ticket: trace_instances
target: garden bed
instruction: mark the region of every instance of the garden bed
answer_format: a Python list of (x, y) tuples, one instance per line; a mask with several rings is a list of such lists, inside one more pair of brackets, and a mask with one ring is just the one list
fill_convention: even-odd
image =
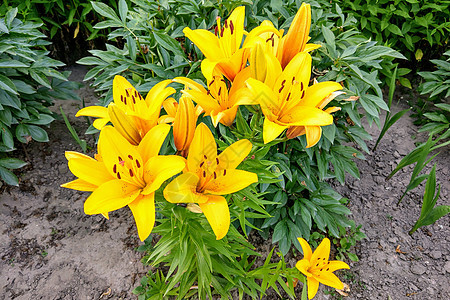
[[(50, 142), (45, 144), (32, 142), (16, 152), (18, 158), (25, 160), (30, 164), (19, 172), (20, 187), (0, 186), (0, 295), (2, 299), (137, 299), (131, 293), (132, 289), (139, 284), (139, 280), (147, 271), (140, 262), (141, 256), (134, 249), (140, 244), (131, 212), (127, 209), (111, 212), (109, 221), (101, 216), (86, 216), (83, 211), (83, 203), (86, 198), (86, 193), (60, 188), (60, 184), (72, 180), (73, 176), (68, 169), (64, 151), (71, 150), (80, 151), (79, 147), (71, 137), (63, 121), (54, 121), (48, 131)], [(366, 160), (357, 162), (361, 172), (361, 180), (347, 179), (346, 185), (334, 184), (337, 191), (350, 200), (349, 205), (356, 223), (361, 225), (367, 238), (356, 245), (356, 252), (361, 261), (354, 263), (348, 262), (352, 270), (339, 273), (341, 280), (350, 285), (351, 290), (345, 299), (448, 299), (450, 295), (450, 251), (449, 216), (443, 217), (433, 225), (421, 228), (410, 237), (408, 232), (419, 216), (423, 187), (410, 192), (397, 207), (396, 203), (409, 181), (410, 169), (406, 168), (387, 182), (385, 178), (405, 155), (415, 148), (413, 136), (417, 136), (417, 130), (409, 117), (400, 119), (387, 133), (375, 153), (366, 156)], [(437, 179), (442, 185), (441, 195), (438, 204), (449, 204), (450, 176), (449, 151), (447, 146), (436, 159), (437, 167)], [(88, 124), (82, 119), (73, 117), (81, 103), (65, 101), (57, 103), (53, 109), (58, 112), (60, 104), (76, 129), (93, 146), (93, 139), (83, 134)], [(86, 105), (94, 105), (97, 101), (91, 89), (83, 88), (78, 93), (86, 101)], [(255, 246), (259, 249), (264, 249), (263, 258), (274, 246), (269, 242), (257, 237)], [(83, 67), (72, 67), (72, 80), (81, 81), (86, 71)], [(302, 256), (290, 257), (288, 264), (291, 268)], [(369, 131), (374, 138), (379, 134), (379, 130), (374, 126)], [(332, 299), (330, 295), (318, 293), (317, 299)], [(273, 299), (275, 294), (271, 290), (266, 299)], [(402, 103), (411, 95), (405, 94)], [(394, 111), (400, 110), (400, 106), (394, 106)], [(339, 295), (333, 291), (335, 300)]]

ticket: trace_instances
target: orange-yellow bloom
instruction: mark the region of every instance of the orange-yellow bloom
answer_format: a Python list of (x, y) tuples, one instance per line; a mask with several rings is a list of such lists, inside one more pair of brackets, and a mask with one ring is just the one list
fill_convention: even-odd
[[(324, 82), (308, 87), (311, 73), (311, 66), (312, 58), (308, 53), (300, 52), (294, 57), (281, 73), (281, 68), (271, 67), (275, 80), (271, 79), (269, 85), (253, 78), (248, 79), (246, 83), (253, 100), (260, 105), (265, 117), (263, 131), (263, 137), (265, 144), (275, 139), (286, 129), (293, 126), (324, 126), (332, 124), (333, 120), (332, 115), (317, 107), (317, 103), (321, 101), (335, 91), (342, 89), (341, 85), (335, 82)], [(278, 60), (273, 62), (279, 64)]]
[(107, 217), (108, 212), (116, 210), (128, 205), (132, 212), (136, 223), (139, 237), (142, 241), (146, 239), (152, 230), (155, 222), (155, 211), (154, 194), (164, 181), (170, 178), (183, 170), (185, 166), (185, 161), (182, 157), (174, 156), (158, 156), (159, 150), (170, 129), (170, 125), (162, 124), (154, 127), (148, 132), (137, 147), (129, 143), (114, 127), (106, 126), (101, 130), (98, 145), (99, 159), (94, 159), (82, 154), (74, 152), (66, 152), (66, 156), (69, 162), (69, 169), (78, 179), (62, 185), (64, 187), (84, 191), (93, 191), (84, 203), (84, 210), (86, 214), (102, 214)]
[(179, 77), (175, 78), (174, 81), (184, 84), (191, 89), (186, 89), (182, 91), (183, 94), (188, 96), (204, 109), (205, 114), (210, 116), (215, 127), (217, 126), (219, 122), (226, 126), (230, 126), (234, 122), (239, 104), (240, 105), (251, 104), (251, 101), (246, 102), (246, 98), (241, 95), (242, 90), (245, 86), (245, 80), (249, 78), (250, 74), (250, 70), (247, 68), (238, 73), (230, 88), (228, 87), (226, 79), (221, 76), (213, 76), (212, 80), (208, 81), (208, 90), (207, 90), (201, 86), (193, 86), (192, 81), (187, 78)]
[(287, 33), (284, 37), (283, 35), (283, 30), (278, 31), (271, 22), (266, 20), (261, 23), (261, 25), (252, 30), (247, 37), (245, 43), (245, 47), (252, 48), (257, 44), (265, 45), (264, 49), (276, 56), (280, 63), (283, 70), (298, 52), (309, 52), (320, 47), (320, 45), (312, 44), (308, 44), (311, 21), (311, 9), (309, 4), (303, 3), (295, 16)]
[(169, 96), (176, 91), (171, 87), (166, 87), (172, 80), (165, 80), (157, 84), (150, 90), (145, 99), (137, 91), (124, 77), (117, 75), (113, 81), (113, 96), (114, 102), (107, 107), (93, 106), (84, 108), (77, 112), (76, 116), (91, 116), (101, 118), (94, 121), (94, 127), (100, 130), (109, 122), (133, 145), (138, 145), (147, 132), (157, 124), (162, 102)]
[[(319, 126), (293, 126), (288, 128), (286, 135), (287, 138), (291, 139), (301, 135), (306, 135), (307, 143), (307, 149), (317, 144), (321, 137), (322, 132), (322, 128)], [(335, 91), (328, 96), (321, 100), (319, 98), (315, 98), (316, 102), (305, 103), (304, 105), (312, 105), (316, 104), (315, 107), (323, 110), (326, 105), (336, 97), (344, 92), (339, 91)], [(323, 87), (323, 84), (317, 83), (310, 87), (308, 91), (312, 93), (314, 89), (319, 89)], [(329, 107), (324, 111), (331, 114), (332, 113), (340, 110), (340, 107)]]
[(244, 33), (245, 6), (241, 6), (234, 9), (229, 18), (225, 21), (222, 27), (220, 23), (220, 17), (217, 18), (217, 26), (216, 35), (206, 30), (202, 29), (191, 30), (188, 26), (183, 30), (184, 34), (199, 48), (206, 57), (202, 62), (201, 66), (202, 72), (206, 79), (211, 81), (216, 69), (231, 81), (233, 81), (236, 75), (246, 66), (248, 54), (248, 49), (240, 48)]
[(257, 181), (257, 175), (253, 173), (242, 170), (236, 170), (236, 167), (244, 160), (251, 150), (252, 144), (247, 140), (241, 140), (231, 145), (218, 155), (216, 143), (210, 129), (202, 123), (197, 126), (189, 151), (186, 168), (181, 175), (177, 177), (167, 185), (163, 192), (166, 200), (172, 203), (197, 203), (206, 217), (213, 230), (217, 239), (223, 238), (228, 231), (230, 223), (230, 217), (227, 202), (223, 195), (231, 194), (244, 188)]
[(304, 258), (296, 263), (296, 268), (307, 277), (308, 298), (311, 299), (316, 295), (320, 283), (324, 284), (337, 289), (341, 290), (344, 286), (337, 276), (332, 273), (333, 272), (340, 269), (349, 269), (350, 267), (345, 263), (341, 261), (329, 261), (330, 245), (330, 241), (327, 237), (323, 240), (313, 253), (308, 243), (302, 238), (297, 238), (303, 250)]

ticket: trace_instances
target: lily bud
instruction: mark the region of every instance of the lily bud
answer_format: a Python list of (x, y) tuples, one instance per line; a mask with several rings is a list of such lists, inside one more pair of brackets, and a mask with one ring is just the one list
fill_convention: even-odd
[(179, 101), (179, 104), (176, 112), (175, 117), (173, 124), (173, 132), (175, 144), (176, 148), (180, 151), (187, 151), (189, 147), (194, 136), (197, 120), (197, 116), (194, 105), (191, 99), (186, 96), (182, 96)]

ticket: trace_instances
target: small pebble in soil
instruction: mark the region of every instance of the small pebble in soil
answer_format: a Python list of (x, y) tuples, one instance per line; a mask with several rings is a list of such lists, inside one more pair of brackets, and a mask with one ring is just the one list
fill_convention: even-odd
[(426, 271), (426, 267), (419, 263), (414, 263), (410, 268), (410, 270), (413, 274), (420, 275), (424, 274)]
[(437, 250), (432, 251), (430, 253), (430, 257), (432, 257), (434, 259), (440, 259), (442, 255), (442, 252)]
[(450, 273), (450, 261), (447, 261), (445, 265), (444, 266), (444, 270), (448, 273)]

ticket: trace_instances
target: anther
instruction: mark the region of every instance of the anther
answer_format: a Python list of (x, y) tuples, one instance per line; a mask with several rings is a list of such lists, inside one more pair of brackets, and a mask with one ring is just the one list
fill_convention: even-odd
[(210, 90), (207, 90), (207, 95), (210, 95), (211, 94)]
[(133, 160), (133, 159), (132, 155), (128, 155), (128, 158), (132, 160)]
[(134, 175), (132, 169), (129, 169), (129, 173), (132, 178)]
[(206, 171), (203, 171), (203, 177), (206, 177)]
[(289, 91), (287, 98), (286, 97), (286, 102), (290, 100), (289, 99), (291, 94)]
[(126, 95), (128, 97), (129, 97), (129, 93), (127, 89), (125, 89)]
[(204, 153), (204, 159), (207, 159), (207, 157)]
[(132, 100), (135, 105), (136, 102), (135, 97), (132, 95)]
[(124, 98), (122, 94), (120, 97), (121, 97), (121, 101), (124, 102)]
[(217, 37), (218, 33), (218, 28), (219, 27), (215, 26), (215, 34)]
[(329, 268), (327, 268), (326, 271), (329, 271)]
[(119, 162), (123, 161), (121, 157), (119, 156), (118, 155), (118, 160)]
[(219, 160), (216, 156), (216, 160), (217, 166), (219, 164)]
[(117, 173), (117, 167), (115, 163), (113, 167), (113, 172), (116, 173)]
[(135, 97), (137, 97), (137, 91), (135, 89)]
[(228, 28), (228, 25), (227, 20), (225, 20), (224, 25), (225, 28)]
[(303, 91), (302, 94), (301, 99), (303, 99), (305, 94), (305, 91)]
[(293, 85), (295, 82), (295, 76), (293, 76), (291, 84)]
[(126, 106), (127, 102), (126, 98), (125, 97), (124, 100), (125, 101), (123, 101)]
[(223, 177), (224, 176), (226, 175), (226, 169), (224, 169)]
[(301, 82), (301, 89), (302, 91), (304, 87), (303, 86), (303, 82)]
[(136, 164), (139, 169), (141, 166), (138, 160), (136, 158)]
[(230, 20), (230, 28), (231, 34), (233, 34), (234, 28), (234, 26), (232, 20)]
[(117, 178), (120, 179), (121, 179), (120, 173), (117, 173)]
[(210, 86), (214, 83), (215, 79), (214, 77), (213, 80), (209, 83), (209, 87)]
[(215, 172), (213, 174), (215, 180), (217, 177), (217, 176)]
[(219, 97), (221, 94), (221, 87), (219, 87), (218, 94)]
[(200, 168), (201, 167), (204, 165), (204, 161), (203, 160), (200, 164)]

